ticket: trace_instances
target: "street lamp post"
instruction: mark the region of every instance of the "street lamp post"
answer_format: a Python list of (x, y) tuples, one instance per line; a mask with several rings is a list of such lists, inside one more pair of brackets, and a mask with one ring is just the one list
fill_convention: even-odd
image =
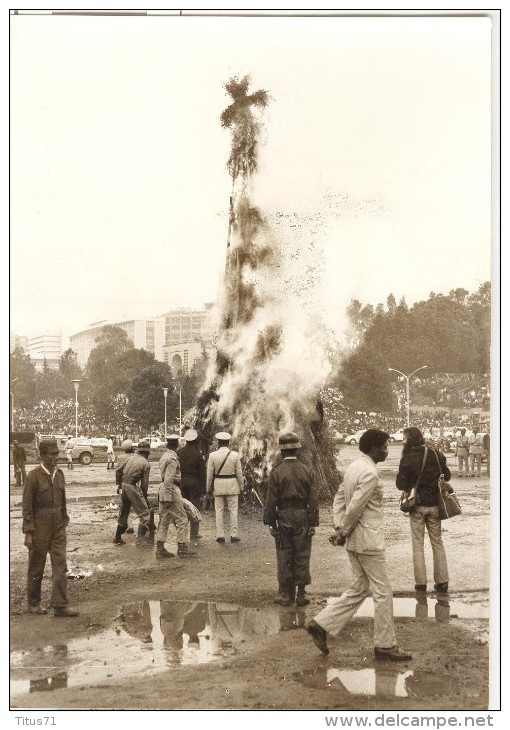
[(388, 370), (396, 372), (404, 378), (406, 382), (406, 417), (407, 427), (411, 426), (410, 425), (410, 398), (409, 383), (410, 379), (413, 375), (419, 371), (428, 367), (429, 366), (425, 365), (418, 368), (409, 374), (407, 375), (400, 371), (394, 368), (388, 367)]
[(179, 435), (182, 435), (182, 389), (180, 389), (179, 392)]
[[(14, 398), (13, 391), (10, 390), (11, 404), (11, 431), (14, 431)], [(12, 378), (11, 385), (13, 386), (15, 382), (17, 382), (18, 378), (14, 378), (13, 380)]]
[(81, 381), (80, 379), (73, 379), (72, 382), (74, 387), (75, 393), (75, 438), (79, 437), (78, 436), (78, 392)]
[(165, 426), (164, 428), (165, 438), (166, 440), (167, 434), (167, 401), (168, 389), (166, 386), (164, 389), (163, 387), (164, 399), (164, 420)]

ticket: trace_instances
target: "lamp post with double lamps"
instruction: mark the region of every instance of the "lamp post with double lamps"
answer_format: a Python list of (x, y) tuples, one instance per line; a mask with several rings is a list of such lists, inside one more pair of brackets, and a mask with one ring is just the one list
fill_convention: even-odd
[(72, 382), (74, 387), (75, 393), (75, 438), (79, 437), (78, 436), (78, 392), (81, 381), (80, 379), (73, 379)]
[[(14, 395), (12, 390), (10, 390), (11, 406), (11, 431), (14, 431)], [(11, 381), (11, 387), (13, 387), (18, 378), (13, 378)]]
[(406, 424), (409, 429), (410, 423), (410, 401), (409, 382), (411, 377), (419, 371), (428, 367), (429, 366), (425, 365), (418, 368), (409, 374), (407, 375), (400, 371), (394, 368), (388, 367), (388, 370), (396, 372), (404, 378), (406, 382)]
[(168, 387), (164, 387), (163, 389), (164, 397), (164, 430), (165, 440), (167, 436), (167, 403)]

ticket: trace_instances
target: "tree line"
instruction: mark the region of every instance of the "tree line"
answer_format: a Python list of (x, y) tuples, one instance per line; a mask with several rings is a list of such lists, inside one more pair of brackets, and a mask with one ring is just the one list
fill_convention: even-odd
[(462, 288), (451, 290), (448, 295), (431, 292), (428, 299), (408, 307), (404, 298), (398, 304), (393, 294), (388, 295), (386, 306), (365, 304), (355, 299), (350, 302), (347, 312), (350, 327), (346, 347), (337, 359), (340, 365), (336, 368), (329, 384), (340, 389), (346, 406), (365, 411), (390, 412), (395, 406), (393, 388), (397, 375), (387, 369), (394, 368), (408, 374), (426, 364), (428, 368), (420, 372), (420, 379), (426, 379), (438, 373), (466, 373), (481, 374), (490, 373), (491, 320), (490, 316), (491, 296), (490, 282), (484, 282), (474, 294)]
[(203, 382), (206, 363), (205, 349), (201, 359), (196, 362), (190, 374), (178, 373), (174, 377), (168, 364), (156, 360), (153, 354), (143, 349), (135, 348), (124, 329), (113, 325), (105, 325), (96, 339), (96, 346), (90, 353), (85, 369), (80, 368), (74, 353), (70, 348), (61, 356), (58, 369), (51, 369), (45, 363), (42, 372), (37, 372), (29, 356), (19, 347), (10, 355), (10, 379), (15, 408), (30, 408), (44, 400), (74, 399), (73, 379), (80, 379), (79, 402), (92, 408), (97, 424), (106, 424), (118, 419), (111, 416), (119, 413), (119, 403), (125, 403), (125, 415), (138, 427), (149, 430), (164, 422), (165, 401), (162, 388), (168, 388), (167, 401), (167, 420), (169, 424), (177, 420), (179, 411), (179, 391), (181, 395), (181, 406), (183, 414), (195, 405), (199, 389)]

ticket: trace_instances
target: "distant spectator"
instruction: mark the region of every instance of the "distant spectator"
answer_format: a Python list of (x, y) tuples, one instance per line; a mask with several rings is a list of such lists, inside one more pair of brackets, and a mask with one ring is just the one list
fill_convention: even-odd
[(490, 477), (490, 431), (488, 430), (483, 437), (483, 445), (485, 452), (486, 456), (487, 474)]
[(13, 463), (16, 482), (16, 486), (20, 487), (24, 486), (26, 478), (26, 462), (27, 458), (25, 449), (19, 445), (18, 441), (14, 440), (12, 449)]
[(458, 477), (469, 476), (469, 457), (468, 459), (469, 451), (469, 438), (466, 434), (466, 429), (462, 428), (460, 431), (460, 435), (456, 438), (456, 455), (458, 459), (458, 464), (459, 470)]
[(484, 452), (483, 439), (483, 435), (479, 432), (478, 428), (474, 427), (472, 436), (469, 437), (470, 476), (475, 477), (475, 462), (477, 469), (477, 476), (481, 477), (481, 468), (482, 456)]

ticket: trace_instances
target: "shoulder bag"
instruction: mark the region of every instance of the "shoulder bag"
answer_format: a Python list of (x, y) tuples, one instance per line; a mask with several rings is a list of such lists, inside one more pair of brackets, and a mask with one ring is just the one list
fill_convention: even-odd
[(408, 513), (414, 509), (417, 505), (417, 496), (416, 491), (423, 472), (428, 452), (428, 448), (425, 446), (423, 459), (418, 477), (414, 485), (411, 490), (405, 491), (401, 494), (399, 505), (401, 512)]
[[(438, 505), (439, 519), (441, 520), (448, 519), (461, 514), (461, 507), (457, 496), (453, 490), (449, 491), (450, 487), (449, 483), (445, 481), (444, 474), (440, 473), (438, 480), (438, 494), (439, 492)], [(436, 451), (434, 451), (440, 472), (441, 472), (441, 468), (438, 456)]]

